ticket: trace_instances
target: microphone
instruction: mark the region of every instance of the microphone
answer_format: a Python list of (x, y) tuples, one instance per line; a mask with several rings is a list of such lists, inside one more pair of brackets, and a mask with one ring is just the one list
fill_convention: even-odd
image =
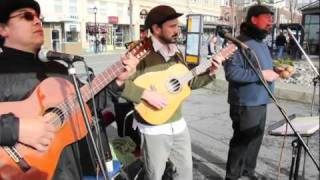
[(218, 30), (218, 33), (220, 37), (227, 39), (231, 41), (236, 45), (240, 47), (240, 48), (249, 49), (249, 47), (245, 44), (236, 38), (234, 37), (229, 33), (223, 30)]
[(84, 60), (84, 58), (80, 56), (65, 53), (57, 52), (45, 49), (41, 49), (38, 53), (38, 57), (40, 61), (44, 62), (48, 62), (54, 60), (62, 60), (69, 63), (71, 62), (82, 61)]

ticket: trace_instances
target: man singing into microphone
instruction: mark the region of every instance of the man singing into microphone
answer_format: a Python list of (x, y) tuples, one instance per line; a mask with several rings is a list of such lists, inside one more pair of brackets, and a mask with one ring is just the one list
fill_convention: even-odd
[[(262, 142), (265, 126), (267, 105), (270, 101), (269, 95), (260, 82), (258, 77), (245, 59), (239, 49), (231, 61), (225, 62), (224, 69), (225, 67), (226, 78), (229, 82), (228, 97), (228, 101), (230, 105), (230, 116), (232, 120), (232, 126), (234, 131), (232, 139), (230, 140), (227, 164), (226, 169), (226, 180), (235, 180), (241, 177), (245, 177), (249, 179), (258, 179), (255, 170), (258, 153)], [(274, 81), (278, 78), (278, 74), (273, 71), (272, 59), (267, 45), (262, 41), (272, 29), (273, 17), (273, 12), (266, 7), (261, 5), (255, 5), (249, 8), (246, 18), (246, 22), (242, 26), (239, 40), (245, 43), (257, 56), (259, 62), (255, 62), (253, 58), (251, 60), (257, 70), (260, 66), (262, 70), (262, 74), (264, 78), (268, 83), (272, 91), (274, 87)]]
[[(53, 61), (46, 63), (40, 62), (36, 55), (44, 41), (44, 34), (40, 14), (40, 6), (35, 0), (0, 0), (0, 36), (1, 40), (0, 49), (0, 102), (21, 101), (29, 97), (28, 96), (40, 82), (49, 77), (59, 76), (68, 79), (68, 73), (66, 67), (59, 63)], [(12, 146), (19, 142), (32, 147), (39, 152), (46, 152), (50, 143), (54, 137), (55, 129), (52, 124), (48, 123), (43, 116), (27, 118), (19, 118), (13, 113), (0, 114), (0, 146)], [(65, 180), (78, 179), (82, 179), (81, 174), (77, 144), (73, 143), (62, 150), (58, 164), (54, 172), (53, 179)], [(123, 62), (126, 70), (112, 83), (108, 87), (108, 89), (118, 89), (129, 75), (135, 72), (135, 67), (138, 62), (136, 58), (131, 56), (128, 58), (123, 58)], [(1, 176), (2, 170), (6, 165), (0, 158), (0, 179), (8, 179)], [(98, 97), (101, 104), (106, 104), (106, 99), (104, 95)], [(100, 94), (106, 94), (106, 89)]]

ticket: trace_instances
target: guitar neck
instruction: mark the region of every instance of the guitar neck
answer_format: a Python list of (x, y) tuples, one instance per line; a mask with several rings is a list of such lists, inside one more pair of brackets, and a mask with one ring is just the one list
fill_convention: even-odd
[[(210, 60), (206, 60), (204, 61), (203, 61), (197, 66), (188, 72), (184, 78), (183, 79), (183, 83), (187, 83), (188, 82), (196, 76), (204, 72), (210, 67), (212, 66), (212, 61)], [(212, 58), (220, 61), (220, 63), (221, 63), (226, 60), (229, 56), (233, 54), (233, 52), (238, 48), (233, 44), (228, 44), (227, 47), (223, 48), (219, 53), (215, 54)]]
[(209, 61), (206, 61), (202, 63), (196, 67), (195, 67), (192, 69), (181, 79), (180, 80), (182, 84), (186, 84), (195, 77), (200, 74), (206, 71), (211, 65), (211, 61), (207, 60)]
[(91, 94), (91, 90), (90, 90), (92, 87), (93, 95), (95, 95), (99, 92), (105, 87), (114, 79), (123, 72), (124, 68), (124, 67), (121, 61), (117, 61), (117, 62), (112, 65), (112, 66), (108, 68), (97, 76), (96, 76), (92, 82), (91, 88), (88, 83), (82, 87), (81, 86), (81, 91), (83, 98), (84, 101), (86, 102), (91, 99), (92, 95)]
[[(91, 98), (99, 92), (118, 76), (125, 70), (122, 60), (119, 60), (104, 71), (94, 78), (91, 84), (91, 86), (88, 84), (84, 85), (80, 90), (84, 101), (85, 102), (89, 101)], [(150, 51), (152, 47), (152, 44), (149, 38), (147, 38), (136, 43), (129, 48), (129, 51), (127, 51), (126, 55), (131, 55), (135, 56), (138, 60), (140, 60), (146, 56)], [(60, 104), (58, 106), (62, 111), (63, 113), (72, 111), (74, 108), (78, 108), (77, 97), (74, 95), (67, 98)]]

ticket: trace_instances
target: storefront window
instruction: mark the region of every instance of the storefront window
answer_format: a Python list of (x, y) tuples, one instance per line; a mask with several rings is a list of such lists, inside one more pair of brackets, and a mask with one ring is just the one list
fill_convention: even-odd
[(319, 51), (319, 15), (305, 15), (304, 29), (305, 31), (305, 39), (308, 44), (310, 52), (308, 53), (315, 54)]
[(77, 30), (76, 26), (74, 26), (70, 25), (70, 30), (66, 32), (66, 38), (67, 42), (78, 42), (79, 38), (79, 32), (77, 32)]

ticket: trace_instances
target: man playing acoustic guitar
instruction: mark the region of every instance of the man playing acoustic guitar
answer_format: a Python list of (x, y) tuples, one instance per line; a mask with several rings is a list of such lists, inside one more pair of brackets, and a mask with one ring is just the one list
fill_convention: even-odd
[[(172, 7), (161, 5), (152, 9), (148, 14), (145, 21), (145, 25), (151, 32), (151, 39), (153, 46), (153, 51), (140, 62), (137, 67), (137, 72), (126, 81), (122, 95), (127, 99), (135, 103), (145, 103), (150, 107), (150, 111), (159, 112), (168, 109), (171, 105), (167, 97), (161, 92), (157, 91), (156, 85), (168, 83), (160, 81), (161, 75), (165, 76), (165, 72), (160, 72), (178, 64), (186, 68), (186, 63), (181, 53), (178, 49), (176, 43), (180, 31), (177, 18), (182, 15), (176, 12)], [(145, 179), (150, 180), (161, 180), (168, 160), (172, 162), (174, 166), (175, 173), (173, 178), (176, 180), (192, 180), (192, 157), (190, 137), (186, 123), (181, 114), (181, 103), (178, 107), (165, 123), (161, 124), (152, 124), (148, 123), (148, 119), (143, 119), (138, 112), (135, 115), (135, 119), (133, 126), (137, 127), (141, 133), (142, 148), (145, 167)], [(207, 84), (213, 80), (215, 72), (220, 63), (214, 62), (210, 65), (206, 72), (196, 77), (186, 85), (192, 89), (199, 88)], [(143, 76), (155, 72), (159, 72), (159, 79), (156, 77), (150, 80), (151, 85), (146, 88), (137, 85), (136, 80)], [(155, 118), (162, 120), (160, 116)], [(172, 84), (173, 87), (178, 84)]]
[[(68, 73), (66, 67), (59, 63), (53, 61), (45, 63), (39, 61), (36, 55), (44, 41), (44, 34), (41, 21), (39, 4), (33, 0), (0, 0), (0, 37), (3, 41), (0, 47), (0, 104), (25, 100), (34, 90), (39, 83), (50, 77), (61, 77), (68, 80)], [(0, 154), (3, 153), (5, 148), (18, 144), (23, 144), (34, 149), (39, 152), (35, 159), (36, 159), (50, 150), (50, 146), (54, 138), (57, 130), (53, 123), (49, 123), (50, 116), (42, 116), (25, 118), (18, 118), (15, 113), (1, 113), (4, 108), (0, 108)], [(79, 161), (79, 150), (76, 142), (65, 147), (62, 151), (55, 168), (52, 177), (46, 172), (40, 172), (35, 176), (21, 178), (17, 177), (9, 177), (18, 171), (5, 172), (9, 168), (2, 158), (9, 155), (5, 153), (0, 155), (0, 179), (50, 179), (69, 180), (82, 179)], [(134, 56), (130, 55), (122, 58), (125, 70), (107, 87), (112, 90), (118, 90), (128, 76), (135, 72), (135, 67), (139, 61)], [(106, 104), (106, 98), (105, 94), (107, 89), (104, 89), (98, 97), (99, 101), (105, 102), (100, 104)], [(18, 112), (26, 111), (25, 109), (15, 105), (12, 110)], [(43, 98), (47, 98), (41, 92), (41, 87), (39, 90), (39, 101)], [(29, 105), (31, 114), (35, 109), (36, 103)], [(42, 163), (50, 166), (49, 161)], [(64, 87), (60, 87), (60, 91), (64, 91)], [(33, 169), (25, 173), (32, 173)], [(49, 90), (56, 87), (48, 87)], [(57, 94), (62, 92), (56, 92)]]

